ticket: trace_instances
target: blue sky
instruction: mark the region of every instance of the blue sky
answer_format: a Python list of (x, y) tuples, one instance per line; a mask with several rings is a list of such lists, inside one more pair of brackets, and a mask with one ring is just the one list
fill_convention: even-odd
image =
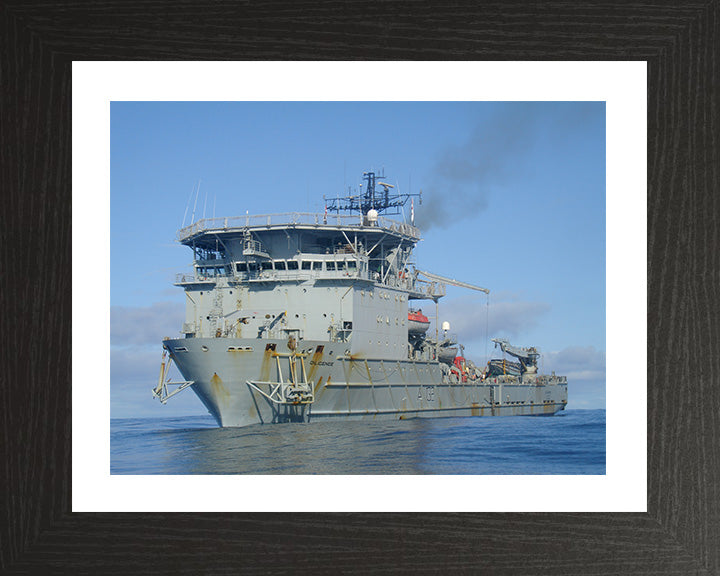
[[(483, 294), (450, 287), (439, 310), (466, 346), (466, 355), (480, 363), (493, 349), (486, 339), (503, 335), (519, 345), (535, 345), (544, 353), (543, 367), (569, 376), (569, 408), (603, 408), (605, 402), (605, 103), (524, 102), (510, 103), (474, 102), (113, 102), (111, 106), (111, 413), (113, 417), (173, 416), (205, 413), (205, 409), (190, 390), (162, 405), (152, 400), (150, 390), (158, 378), (162, 336), (177, 336), (184, 317), (184, 292), (172, 284), (176, 273), (189, 269), (192, 252), (173, 241), (178, 227), (194, 218), (294, 211), (323, 211), (323, 195), (333, 196), (358, 185), (363, 170), (380, 170), (403, 191), (423, 192), (423, 204), (414, 206), (424, 239), (415, 252), (418, 267), (491, 289), (489, 314)], [(201, 182), (196, 204), (191, 191)]]

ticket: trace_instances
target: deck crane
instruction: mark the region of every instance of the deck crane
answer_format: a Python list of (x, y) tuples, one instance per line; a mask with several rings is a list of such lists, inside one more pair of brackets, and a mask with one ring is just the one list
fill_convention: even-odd
[[(487, 294), (491, 293), (488, 289), (464, 282), (442, 276), (432, 273), (416, 269), (417, 274), (424, 276), (430, 280), (440, 283), (445, 284), (466, 288), (483, 292)], [(445, 290), (436, 292), (432, 291), (433, 300), (443, 295)]]
[(519, 360), (522, 368), (522, 373), (535, 373), (537, 370), (537, 361), (540, 356), (540, 354), (535, 347), (528, 348), (513, 346), (507, 339), (493, 338), (492, 340), (497, 348), (498, 344), (503, 352), (515, 357)]
[(425, 277), (431, 281), (429, 286), (427, 292), (430, 297), (435, 303), (436, 307), (435, 338), (435, 343), (436, 358), (439, 352), (439, 329), (438, 325), (439, 311), (439, 298), (445, 295), (445, 285), (447, 284), (455, 286), (483, 292), (489, 296), (490, 291), (488, 289), (464, 282), (449, 278), (436, 274), (420, 270), (415, 268), (416, 275)]

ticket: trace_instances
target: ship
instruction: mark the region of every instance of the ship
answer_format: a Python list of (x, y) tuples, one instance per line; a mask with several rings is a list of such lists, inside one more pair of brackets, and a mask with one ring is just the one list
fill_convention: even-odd
[[(192, 389), (220, 427), (335, 419), (376, 420), (466, 416), (553, 415), (567, 406), (567, 377), (537, 373), (538, 350), (514, 346), (504, 339), (494, 339), (504, 358), (491, 360), (483, 367), (474, 365), (450, 331), (449, 322), (440, 323), (439, 303), (450, 285), (490, 294), (488, 289), (419, 269), (412, 253), (422, 236), (414, 220), (414, 200), (422, 194), (400, 193), (381, 173), (364, 172), (359, 190), (325, 200), (324, 214), (298, 212), (201, 219), (179, 229), (176, 240), (193, 251), (192, 273), (178, 274), (174, 284), (185, 291), (186, 312), (179, 338), (164, 338), (159, 380), (152, 393), (163, 403), (183, 390)], [(418, 306), (435, 307), (434, 328)], [(175, 365), (183, 379), (172, 380), (170, 366)], [(410, 201), (409, 223), (404, 215)], [(506, 362), (506, 353), (516, 358)]]

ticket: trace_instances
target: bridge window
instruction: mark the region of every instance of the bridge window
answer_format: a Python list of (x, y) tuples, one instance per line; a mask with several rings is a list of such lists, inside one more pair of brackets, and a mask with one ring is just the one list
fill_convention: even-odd
[(272, 270), (273, 268), (273, 263), (270, 261), (260, 262), (260, 269), (263, 270)]
[(215, 277), (220, 275), (217, 269), (213, 267), (203, 267), (198, 269), (200, 275), (209, 278)]
[(341, 271), (345, 270), (346, 262), (344, 261), (339, 261), (337, 264), (337, 268), (340, 272)]
[(247, 264), (243, 262), (242, 263), (238, 263), (236, 264), (237, 272), (246, 272), (247, 270)]
[(283, 260), (277, 260), (273, 263), (275, 264), (275, 269), (278, 270), (286, 270), (286, 262)]
[(322, 270), (322, 262), (318, 261), (314, 261), (312, 267), (314, 271), (321, 270)]
[(326, 262), (326, 269), (329, 271), (334, 271), (335, 269), (335, 262)]
[(302, 261), (302, 270), (310, 270), (311, 268), (311, 262), (309, 261)]
[(290, 270), (298, 270), (298, 262), (294, 260), (292, 260), (287, 262), (287, 269)]

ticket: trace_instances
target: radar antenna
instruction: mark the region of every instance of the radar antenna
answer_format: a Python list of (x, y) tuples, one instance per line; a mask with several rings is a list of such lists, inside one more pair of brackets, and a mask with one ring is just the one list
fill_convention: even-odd
[[(378, 213), (393, 214), (400, 214), (400, 208), (405, 205), (410, 198), (416, 196), (422, 201), (422, 194), (400, 193), (394, 185), (378, 180), (385, 178), (384, 174), (379, 174), (371, 171), (363, 173), (363, 179), (366, 183), (364, 191), (348, 196), (326, 199), (326, 210), (338, 212), (343, 211), (353, 213), (359, 213), (365, 217), (371, 209)], [(375, 186), (380, 186), (383, 190), (378, 190)]]

